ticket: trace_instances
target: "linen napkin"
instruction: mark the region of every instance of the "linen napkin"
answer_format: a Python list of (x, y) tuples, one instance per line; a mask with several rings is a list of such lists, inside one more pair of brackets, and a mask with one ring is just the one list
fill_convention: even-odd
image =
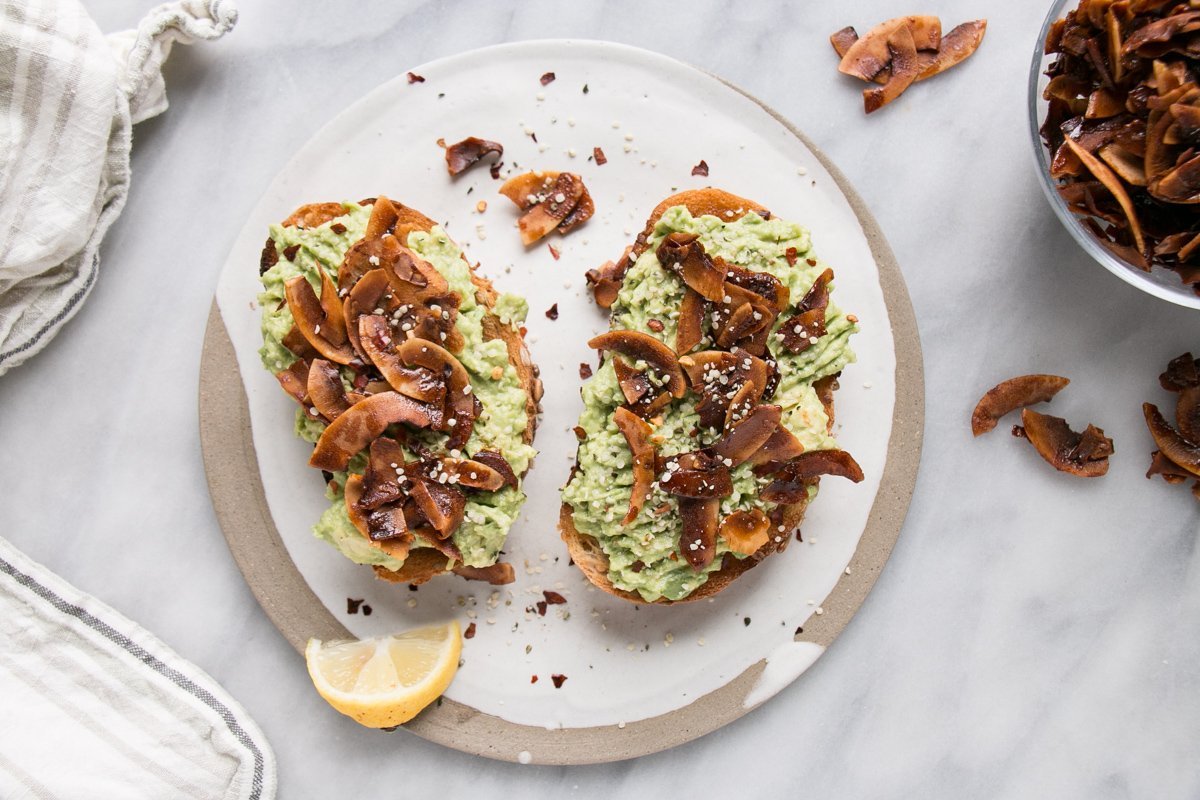
[(239, 800), (271, 800), (277, 791), (274, 755), (260, 729), (246, 713), (211, 677), (173, 652), (164, 643), (111, 608), (76, 589), (32, 561), (0, 537), (0, 787), (0, 798), (97, 798), (127, 800), (174, 797)]
[(0, 375), (37, 353), (77, 311), (97, 279), (100, 241), (124, 205), (130, 182), (129, 156), (132, 124), (161, 113), (168, 106), (160, 70), (174, 43), (219, 38), (234, 26), (238, 14), (232, 0), (184, 0), (159, 6), (143, 19), (136, 30), (105, 37), (77, 0), (0, 0)]

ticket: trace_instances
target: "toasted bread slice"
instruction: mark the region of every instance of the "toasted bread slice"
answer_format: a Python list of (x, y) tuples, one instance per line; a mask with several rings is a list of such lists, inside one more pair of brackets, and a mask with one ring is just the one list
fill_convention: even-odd
[[(682, 205), (694, 216), (711, 215), (724, 220), (734, 221), (752, 212), (769, 219), (770, 212), (757, 203), (718, 189), (707, 188), (679, 193), (662, 201), (652, 212), (643, 230), (636, 238), (630, 256), (633, 261), (644, 251), (657, 223), (668, 209)], [(598, 541), (574, 527), (574, 508), (564, 502), (560, 507), (559, 530), (573, 561), (593, 584), (607, 593), (637, 603), (648, 603), (638, 593), (619, 589), (608, 578), (609, 562)], [(709, 575), (707, 581), (687, 596), (679, 600), (660, 598), (652, 602), (664, 605), (694, 601), (714, 596), (769, 555), (784, 550), (789, 542), (789, 537), (782, 537), (780, 542), (773, 536), (751, 556), (740, 559), (731, 554), (726, 554), (719, 569)], [(789, 531), (800, 528), (808, 502), (780, 506), (783, 527)], [(836, 375), (817, 383), (825, 383), (818, 392), (828, 417), (828, 429), (832, 431), (834, 419), (833, 391), (836, 387)], [(820, 479), (812, 479), (815, 486)]]
[[(478, 275), (464, 253), (463, 260), (467, 262), (475, 289), (476, 303), (490, 311), (483, 318), (483, 341), (499, 339), (505, 342), (509, 361), (513, 366), (526, 396), (525, 411), (528, 423), (522, 438), (529, 445), (534, 438), (543, 390), (538, 368), (532, 360), (521, 333), (503, 322), (491, 311), (496, 305), (498, 294), (490, 280)], [(400, 570), (390, 570), (376, 564), (373, 568), (378, 578), (394, 583), (421, 584), (440, 574), (451, 571), (447, 557), (437, 550), (430, 548), (413, 548), (408, 554)], [(341, 203), (317, 203), (302, 206), (282, 222), (285, 227), (299, 224), (305, 227), (315, 227), (347, 213)], [(430, 232), (437, 223), (421, 213), (392, 199), (398, 218), (393, 231), (395, 237), (405, 244), (413, 232)], [(268, 236), (259, 269), (265, 272), (277, 257), (273, 240)], [(373, 204), (376, 198), (366, 198), (359, 205)]]

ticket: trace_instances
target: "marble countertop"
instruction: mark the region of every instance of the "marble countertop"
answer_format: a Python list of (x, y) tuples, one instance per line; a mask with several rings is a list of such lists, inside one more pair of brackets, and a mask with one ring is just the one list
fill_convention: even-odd
[[(1025, 120), (1025, 78), (1046, 3), (926, 0), (921, 11), (940, 14), (947, 25), (988, 16), (988, 37), (974, 59), (865, 119), (857, 83), (838, 75), (826, 36), (847, 23), (860, 28), (915, 9), (895, 0), (863, 0), (853, 4), (696, 2), (686, 6), (624, 2), (358, 2), (352, 15), (323, 6), (245, 1), (238, 29), (218, 44), (176, 49), (166, 69), (170, 111), (135, 128), (134, 182), (127, 208), (104, 242), (100, 279), (87, 305), (42, 354), (0, 380), (1, 533), (34, 558), (150, 629), (219, 680), (263, 726), (278, 755), (282, 797), (316, 798), (479, 791), (553, 797), (700, 792), (825, 797), (1200, 797), (1200, 561), (1200, 507), (1186, 489), (1143, 478), (1151, 447), (1139, 403), (1168, 401), (1155, 380), (1169, 357), (1200, 348), (1200, 315), (1146, 296), (1109, 275), (1078, 249), (1053, 216), (1036, 182)], [(302, 664), (257, 605), (232, 561), (209, 503), (196, 426), (200, 342), (219, 269), (250, 208), (284, 162), (318, 127), (367, 90), (422, 61), (502, 41), (569, 37), (610, 39), (664, 52), (735, 82), (795, 122), (840, 166), (870, 205), (896, 253), (913, 299), (925, 353), (928, 404), (924, 458), (911, 511), (892, 559), (856, 619), (813, 669), (761, 709), (700, 741), (634, 762), (582, 768), (523, 767), (468, 757), (407, 735), (371, 733), (332, 713), (312, 690)], [(1080, 425), (1092, 420), (1116, 440), (1109, 476), (1086, 482), (1052, 472), (1030, 448), (1001, 433), (973, 441), (967, 418), (981, 391), (1002, 379), (1027, 372), (1064, 373), (1073, 383), (1051, 408)], [(143, 0), (88, 3), (104, 31), (131, 27), (150, 4)]]

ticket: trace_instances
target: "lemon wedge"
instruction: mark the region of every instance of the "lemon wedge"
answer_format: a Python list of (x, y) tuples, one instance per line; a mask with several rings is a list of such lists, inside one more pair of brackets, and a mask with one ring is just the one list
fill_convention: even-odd
[(353, 641), (322, 642), (316, 639), (309, 639), (305, 653), (309, 674), (318, 693), (335, 709), (367, 727), (382, 728), (400, 725), (410, 720), (444, 693), (458, 670), (462, 640), (458, 622), (452, 621), (444, 625)]

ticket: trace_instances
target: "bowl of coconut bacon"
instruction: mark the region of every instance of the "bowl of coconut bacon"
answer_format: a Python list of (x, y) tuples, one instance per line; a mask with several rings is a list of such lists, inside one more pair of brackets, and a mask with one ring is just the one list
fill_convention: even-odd
[(1058, 218), (1083, 249), (1113, 274), (1150, 294), (1181, 305), (1200, 308), (1200, 9), (1178, 0), (1056, 0), (1045, 21), (1036, 47), (1029, 82), (1030, 130), (1042, 187)]

